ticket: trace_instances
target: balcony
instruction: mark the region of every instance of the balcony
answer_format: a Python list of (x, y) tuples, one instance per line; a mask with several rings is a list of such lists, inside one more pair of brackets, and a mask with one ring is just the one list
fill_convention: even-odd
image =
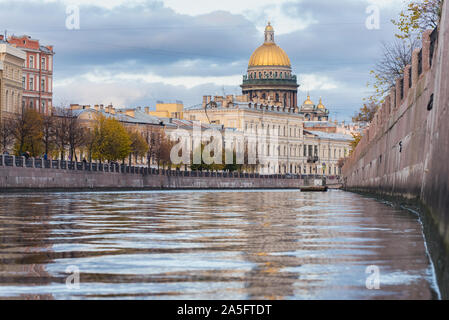
[(308, 156), (307, 161), (307, 163), (317, 163), (319, 160), (318, 156), (314, 155), (316, 156)]

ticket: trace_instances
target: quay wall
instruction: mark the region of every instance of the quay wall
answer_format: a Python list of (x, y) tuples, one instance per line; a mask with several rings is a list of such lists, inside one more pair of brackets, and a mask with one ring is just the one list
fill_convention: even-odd
[(78, 190), (121, 189), (162, 189), (275, 189), (281, 189), (298, 188), (305, 183), (303, 179), (290, 179), (279, 176), (273, 177), (258, 177), (251, 175), (247, 178), (243, 177), (203, 176), (194, 177), (190, 176), (184, 176), (182, 172), (177, 173), (162, 172), (155, 174), (146, 174), (141, 172), (131, 173), (73, 170), (12, 167), (0, 167), (0, 191), (29, 190), (43, 190), (56, 189), (67, 190), (74, 189)]
[(447, 249), (449, 245), (449, 75), (449, 1), (444, 2), (441, 21), (437, 30), (424, 32), (422, 39), (422, 49), (416, 49), (412, 56), (412, 64), (406, 67), (403, 78), (397, 80), (396, 84), (364, 133), (363, 137), (342, 169), (345, 190), (367, 192), (398, 198), (417, 203), (423, 208), (429, 220), (435, 227)]

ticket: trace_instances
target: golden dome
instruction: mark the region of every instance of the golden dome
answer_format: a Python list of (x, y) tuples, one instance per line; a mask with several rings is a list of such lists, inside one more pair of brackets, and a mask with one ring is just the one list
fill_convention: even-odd
[(290, 59), (283, 49), (273, 43), (265, 43), (255, 50), (251, 57), (249, 61), (249, 67), (264, 66), (282, 66), (291, 67)]
[(250, 59), (248, 65), (249, 67), (272, 66), (280, 66), (291, 67), (290, 59), (283, 49), (276, 45), (274, 41), (274, 30), (269, 21), (265, 29), (265, 43), (255, 50)]
[(306, 100), (305, 100), (303, 104), (306, 105), (314, 105), (314, 104), (311, 100), (309, 95), (308, 95)]
[(325, 109), (325, 107), (322, 103), (322, 100), (321, 97), (318, 105), (317, 108), (320, 109)]

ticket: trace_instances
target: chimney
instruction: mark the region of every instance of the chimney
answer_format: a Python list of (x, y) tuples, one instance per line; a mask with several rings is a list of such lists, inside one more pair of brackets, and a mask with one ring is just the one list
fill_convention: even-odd
[(125, 114), (130, 117), (135, 118), (135, 110), (131, 109), (127, 109), (126, 111), (125, 109)]
[(207, 103), (207, 96), (203, 96), (203, 98), (202, 107), (205, 108)]
[(144, 108), (146, 114), (149, 114), (150, 112), (150, 106), (149, 108), (148, 106)]

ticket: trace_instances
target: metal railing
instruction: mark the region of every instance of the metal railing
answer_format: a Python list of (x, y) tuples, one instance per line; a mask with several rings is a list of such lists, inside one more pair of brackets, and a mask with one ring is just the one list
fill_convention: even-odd
[(311, 175), (289, 174), (265, 174), (241, 172), (213, 171), (191, 171), (162, 169), (158, 169), (146, 167), (131, 166), (123, 164), (113, 163), (79, 162), (60, 160), (47, 160), (36, 158), (29, 158), (7, 155), (0, 155), (0, 167), (9, 167), (32, 168), (40, 169), (44, 170), (49, 169), (76, 171), (115, 173), (149, 175), (161, 175), (177, 177), (199, 177), (222, 178), (255, 179), (304, 179), (312, 177)]
[[(29, 158), (6, 155), (0, 155), (0, 167), (8, 167), (35, 168), (44, 170), (48, 169), (52, 169), (74, 171), (100, 172), (111, 173), (134, 174), (147, 175), (162, 175), (174, 177), (199, 177), (222, 178), (255, 179), (298, 179), (302, 180), (311, 179), (322, 179), (324, 175), (314, 174), (265, 174), (241, 172), (213, 171), (192, 171), (161, 169), (137, 166), (130, 166), (122, 164), (114, 163), (78, 162), (62, 160), (47, 160), (36, 158)], [(327, 179), (338, 179), (340, 176), (324, 176)], [(311, 158), (319, 158), (315, 156)]]

